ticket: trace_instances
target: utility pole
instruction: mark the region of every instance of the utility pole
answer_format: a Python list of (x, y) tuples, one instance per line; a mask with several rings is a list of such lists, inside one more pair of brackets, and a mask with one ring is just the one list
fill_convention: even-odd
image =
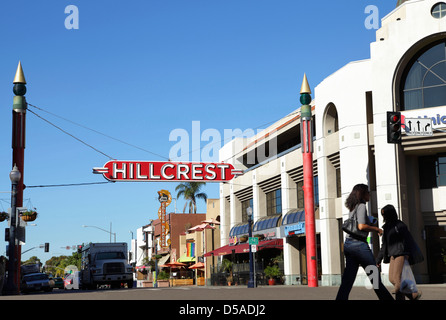
[(311, 106), (311, 92), (306, 75), (304, 73), (303, 84), (302, 82), (300, 101), (302, 103), (301, 110), (301, 133), (303, 161), (303, 170), (304, 182), (303, 189), (304, 193), (305, 211), (306, 248), (307, 260), (307, 269), (308, 287), (318, 287), (317, 262), (316, 235), (315, 232), (314, 187), (313, 178), (314, 180), (313, 169), (313, 132)]
[[(21, 175), (20, 179), (17, 184), (15, 192), (15, 201), (16, 207), (23, 207), (24, 171), (24, 162), (25, 140), (26, 118), (27, 103), (24, 96), (26, 93), (26, 82), (20, 60), (19, 62), (13, 83), (13, 91), (15, 95), (13, 99), (12, 122), (12, 152), (13, 150), (12, 166), (17, 168)], [(14, 263), (15, 274), (13, 275), (17, 293), (20, 291), (20, 267), (21, 247), (18, 243), (15, 247), (15, 252), (16, 262), (10, 260), (10, 263)], [(11, 215), (15, 215), (17, 212), (11, 212)]]

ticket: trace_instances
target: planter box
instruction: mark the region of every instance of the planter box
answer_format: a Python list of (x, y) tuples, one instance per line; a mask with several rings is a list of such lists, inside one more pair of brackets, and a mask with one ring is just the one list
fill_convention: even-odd
[(199, 286), (205, 286), (205, 278), (203, 277), (198, 278), (196, 280), (196, 284)]
[(175, 287), (176, 286), (186, 286), (193, 285), (193, 279), (170, 279), (171, 283), (171, 286)]
[[(167, 280), (158, 280), (157, 282), (158, 288), (163, 287), (169, 287), (169, 281)], [(141, 281), (142, 287), (146, 288), (153, 287), (153, 281), (151, 280), (147, 280), (145, 281)]]

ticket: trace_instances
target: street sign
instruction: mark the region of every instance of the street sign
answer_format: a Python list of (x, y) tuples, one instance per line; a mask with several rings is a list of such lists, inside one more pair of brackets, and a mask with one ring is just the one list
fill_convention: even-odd
[(257, 245), (251, 245), (251, 252), (253, 252), (253, 253), (257, 252)]
[(249, 237), (248, 240), (249, 245), (258, 245), (259, 243), (259, 238), (257, 237)]
[(430, 118), (405, 118), (405, 123), (404, 132), (409, 136), (432, 136), (433, 134), (432, 123), (432, 119)]
[(243, 170), (238, 170), (234, 168), (232, 164), (222, 163), (183, 162), (138, 161), (127, 161), (113, 160), (107, 162), (103, 167), (97, 168), (93, 168), (93, 173), (99, 174), (103, 174), (104, 178), (110, 181), (141, 181), (150, 182), (161, 181), (166, 182), (170, 181), (175, 182), (181, 181), (194, 182), (224, 182), (229, 181), (238, 176), (243, 174)]

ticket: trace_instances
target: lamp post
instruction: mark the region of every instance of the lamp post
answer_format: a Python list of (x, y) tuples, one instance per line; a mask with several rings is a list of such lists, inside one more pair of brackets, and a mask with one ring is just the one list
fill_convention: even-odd
[[(13, 99), (12, 126), (12, 163), (20, 174), (20, 177), (16, 183), (14, 193), (16, 194), (10, 197), (15, 197), (16, 208), (23, 206), (23, 194), (24, 186), (23, 182), (24, 174), (24, 157), (26, 134), (26, 117), (27, 105), (25, 95), (27, 90), (26, 86), (27, 82), (26, 82), (22, 67), (20, 60), (16, 72), (13, 82), (13, 92), (15, 95)], [(21, 245), (18, 243), (14, 245), (14, 256), (16, 260), (9, 260), (15, 262), (14, 265), (15, 269), (13, 273), (14, 277), (13, 280), (16, 288), (16, 292), (20, 292), (20, 269)], [(16, 241), (15, 237), (17, 236), (16, 231), (17, 226), (14, 224), (14, 241)], [(16, 213), (14, 210), (12, 216), (13, 215), (17, 225)]]
[[(253, 254), (251, 245), (249, 245), (249, 273), (248, 288), (255, 288), (256, 286), (254, 279), (254, 267)], [(248, 223), (249, 237), (248, 239), (252, 237), (252, 216), (253, 212), (251, 207), (247, 207)]]
[(21, 178), (21, 174), (16, 165), (15, 164), (13, 169), (10, 173), (10, 178), (12, 186), (11, 201), (10, 225), (9, 242), (9, 251), (8, 277), (6, 285), (6, 294), (13, 295), (18, 293), (18, 288), (15, 283), (17, 258), (16, 251), (16, 235), (17, 213), (17, 186)]
[(108, 233), (110, 234), (110, 244), (111, 242), (111, 237), (113, 234), (114, 238), (114, 242), (116, 243), (116, 233), (111, 232), (111, 224), (110, 227), (110, 231), (103, 229), (99, 227), (95, 226), (82, 225), (82, 227), (90, 227), (95, 228)]

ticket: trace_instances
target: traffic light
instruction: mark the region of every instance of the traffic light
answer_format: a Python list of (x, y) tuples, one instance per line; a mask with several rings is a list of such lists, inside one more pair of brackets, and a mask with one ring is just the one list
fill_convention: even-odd
[(49, 252), (49, 243), (45, 243), (44, 250), (44, 252)]
[(82, 245), (77, 245), (77, 253), (81, 253), (82, 251)]
[(401, 143), (401, 113), (399, 112), (387, 112), (387, 141), (388, 143), (399, 144)]

